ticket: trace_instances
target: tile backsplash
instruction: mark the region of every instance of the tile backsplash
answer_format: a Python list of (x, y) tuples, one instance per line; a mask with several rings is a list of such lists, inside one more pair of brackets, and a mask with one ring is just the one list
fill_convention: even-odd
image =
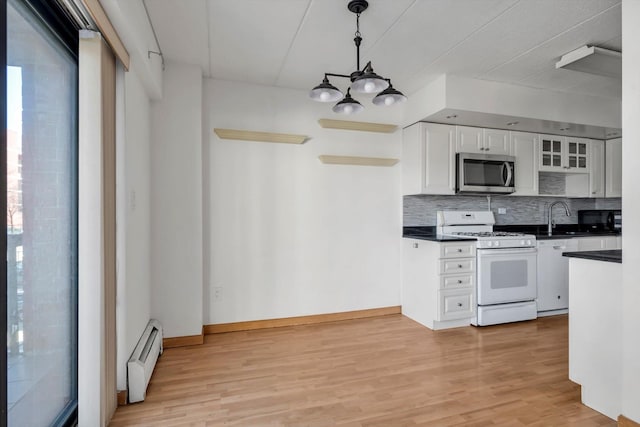
[[(574, 224), (578, 222), (577, 210), (592, 209), (621, 209), (621, 198), (577, 198), (491, 195), (491, 209), (494, 213), (497, 224), (547, 224), (547, 211), (549, 204), (561, 199), (567, 203), (571, 211), (571, 216), (567, 217), (562, 206), (554, 207), (553, 218), (556, 223), (565, 224)], [(450, 196), (416, 195), (403, 197), (403, 214), (404, 226), (436, 226), (436, 211), (441, 210), (488, 210), (488, 196)], [(506, 214), (498, 214), (498, 208), (506, 208)]]

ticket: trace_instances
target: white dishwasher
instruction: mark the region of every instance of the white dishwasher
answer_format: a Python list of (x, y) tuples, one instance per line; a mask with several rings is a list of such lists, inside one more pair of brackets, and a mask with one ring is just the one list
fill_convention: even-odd
[(573, 239), (546, 239), (548, 240), (537, 240), (538, 257), (537, 262), (537, 304), (538, 316), (558, 314), (568, 311), (568, 306), (569, 262), (569, 258), (561, 256), (563, 252), (578, 251), (578, 241)]

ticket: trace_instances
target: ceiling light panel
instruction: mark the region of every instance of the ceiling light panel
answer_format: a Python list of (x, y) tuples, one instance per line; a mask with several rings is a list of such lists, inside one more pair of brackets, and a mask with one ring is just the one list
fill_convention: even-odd
[(619, 52), (594, 46), (587, 46), (585, 45), (562, 56), (560, 60), (556, 64), (556, 68), (561, 68), (613, 78), (621, 78), (622, 68), (622, 54)]

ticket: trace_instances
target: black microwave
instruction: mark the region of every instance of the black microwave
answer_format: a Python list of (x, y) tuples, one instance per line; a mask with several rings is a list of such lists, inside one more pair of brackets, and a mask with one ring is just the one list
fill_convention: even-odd
[(580, 231), (610, 231), (621, 232), (622, 222), (621, 210), (578, 210), (578, 220)]
[(511, 156), (467, 153), (458, 153), (456, 156), (456, 192), (461, 194), (470, 193), (480, 193), (484, 194), (491, 193), (509, 194), (515, 192), (515, 157)]

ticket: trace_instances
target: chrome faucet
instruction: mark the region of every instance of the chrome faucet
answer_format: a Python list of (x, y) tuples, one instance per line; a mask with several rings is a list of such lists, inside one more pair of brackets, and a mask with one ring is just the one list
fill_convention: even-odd
[(555, 201), (549, 205), (548, 212), (548, 235), (551, 236), (552, 234), (553, 228), (552, 215), (552, 209), (556, 204), (560, 204), (564, 206), (565, 210), (566, 216), (570, 216), (571, 214), (570, 210), (567, 204), (563, 201)]

